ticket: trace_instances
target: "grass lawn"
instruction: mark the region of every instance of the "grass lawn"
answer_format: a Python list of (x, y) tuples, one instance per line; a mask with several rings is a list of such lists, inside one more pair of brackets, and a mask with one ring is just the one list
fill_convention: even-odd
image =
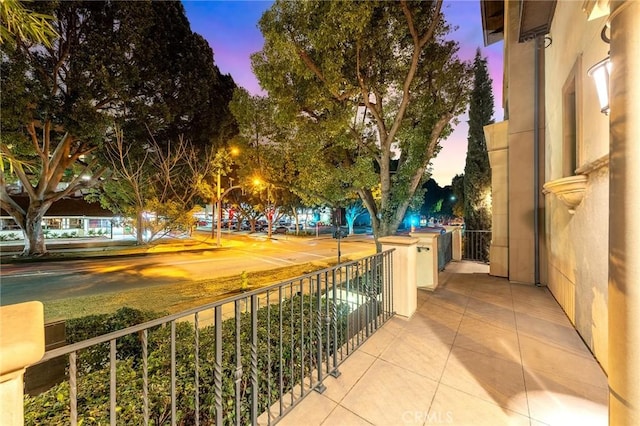
[[(45, 323), (90, 315), (112, 313), (123, 307), (128, 307), (148, 311), (163, 312), (169, 314), (180, 312), (190, 308), (207, 304), (224, 298), (241, 288), (242, 277), (238, 274), (233, 276), (223, 277), (195, 282), (191, 281), (178, 281), (172, 285), (158, 286), (78, 297), (61, 299), (44, 302)], [(248, 284), (246, 289), (251, 290), (273, 284), (331, 266), (330, 263), (313, 262), (268, 270), (247, 273)]]

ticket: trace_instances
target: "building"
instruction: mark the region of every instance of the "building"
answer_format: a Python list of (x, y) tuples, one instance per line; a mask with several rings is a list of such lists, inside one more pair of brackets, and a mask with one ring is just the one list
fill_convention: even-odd
[[(506, 277), (513, 282), (547, 285), (607, 374), (610, 388), (610, 424), (640, 424), (640, 244), (632, 228), (633, 219), (639, 210), (640, 176), (640, 56), (640, 2), (599, 0), (571, 1), (521, 1), (481, 1), (485, 44), (502, 40), (504, 44), (504, 97), (505, 121), (485, 127), (492, 171), (493, 213), (493, 239), (491, 249), (491, 274)], [(610, 87), (598, 93), (595, 67), (609, 56), (609, 67), (600, 71)]]
[[(112, 212), (101, 207), (99, 203), (89, 203), (82, 198), (76, 197), (62, 199), (52, 204), (42, 220), (42, 225), (46, 238), (68, 238), (102, 236), (112, 237), (114, 224), (116, 217)], [(8, 213), (0, 209), (0, 241), (22, 240), (23, 234), (19, 227)], [(26, 211), (29, 201), (27, 196), (15, 196), (11, 197)]]

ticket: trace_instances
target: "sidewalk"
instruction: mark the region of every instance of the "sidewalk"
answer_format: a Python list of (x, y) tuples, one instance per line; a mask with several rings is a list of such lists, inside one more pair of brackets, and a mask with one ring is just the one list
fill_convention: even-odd
[[(71, 260), (90, 257), (95, 258), (118, 256), (144, 255), (182, 251), (195, 251), (225, 249), (241, 245), (241, 242), (231, 239), (223, 239), (223, 247), (218, 247), (215, 238), (211, 237), (209, 228), (202, 228), (193, 233), (191, 237), (167, 237), (145, 246), (137, 246), (133, 236), (116, 236), (112, 239), (104, 237), (73, 238), (48, 240), (46, 245), (49, 255), (41, 257), (20, 257), (23, 247), (23, 240), (11, 241), (0, 241), (0, 264), (46, 261)], [(266, 234), (259, 233), (251, 234), (240, 231), (233, 235), (242, 235), (252, 239), (265, 240), (269, 238)], [(292, 234), (272, 234), (271, 240), (302, 238)], [(314, 239), (323, 239), (332, 238), (331, 235), (322, 234), (318, 237), (310, 237)]]
[[(200, 235), (195, 235), (187, 238), (167, 238), (149, 245), (141, 246), (136, 246), (136, 241), (132, 238), (107, 239), (98, 237), (92, 238), (77, 238), (49, 240), (47, 244), (48, 256), (38, 257), (20, 257), (23, 247), (22, 241), (0, 242), (0, 264), (43, 261), (69, 260), (90, 257), (94, 258), (116, 256), (144, 255), (168, 252), (218, 249), (215, 239), (207, 238)], [(226, 240), (224, 248), (234, 246), (234, 241)]]

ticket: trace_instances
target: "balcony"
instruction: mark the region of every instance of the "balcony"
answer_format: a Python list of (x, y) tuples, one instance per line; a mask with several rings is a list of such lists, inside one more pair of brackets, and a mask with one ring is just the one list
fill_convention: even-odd
[[(436, 291), (417, 290), (417, 310), (408, 320), (391, 314), (393, 287), (407, 284), (391, 278), (395, 263), (387, 252), (229, 299), (46, 353), (45, 359), (65, 356), (68, 362), (66, 383), (51, 395), (59, 404), (65, 423), (78, 424), (90, 413), (112, 423), (140, 424), (169, 422), (183, 424), (289, 424), (293, 425), (374, 424), (509, 424), (574, 424), (605, 425), (608, 421), (608, 391), (606, 377), (548, 290), (489, 276), (487, 265), (470, 262), (451, 262), (439, 275)], [(102, 392), (97, 406), (89, 407), (86, 402)], [(41, 412), (37, 410), (30, 416), (32, 423)]]
[(477, 425), (565, 425), (569, 424), (608, 425), (608, 387), (604, 373), (547, 289), (509, 283), (506, 279), (488, 276), (488, 266), (467, 262), (454, 262), (440, 276), (440, 287), (434, 292), (418, 291), (418, 309), (411, 319), (392, 318), (340, 366), (340, 377), (325, 379), (325, 393), (311, 393), (281, 421), (280, 425), (347, 425), (434, 424)]

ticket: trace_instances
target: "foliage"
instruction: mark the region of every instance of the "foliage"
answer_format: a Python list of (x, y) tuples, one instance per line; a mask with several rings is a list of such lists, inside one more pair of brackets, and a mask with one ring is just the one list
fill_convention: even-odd
[[(317, 312), (336, 312), (339, 341), (331, 341), (331, 348), (341, 347), (346, 338), (347, 305), (335, 306), (323, 299), (320, 303), (315, 296), (295, 295), (281, 302), (282, 309), (278, 309), (278, 305), (261, 307), (258, 311), (256, 352), (251, 349), (251, 314), (247, 312), (240, 313), (238, 334), (234, 317), (222, 322), (221, 331), (222, 364), (221, 368), (223, 424), (250, 424), (252, 380), (251, 374), (252, 352), (257, 356), (258, 413), (263, 412), (298, 383), (302, 374), (310, 374), (318, 365), (316, 348), (319, 333), (324, 343), (328, 337), (326, 327), (316, 330)], [(151, 424), (163, 424), (170, 420), (171, 358), (170, 341), (171, 326), (152, 329), (148, 336), (148, 353), (149, 407)], [(109, 422), (109, 370), (108, 357), (94, 351), (92, 368), (87, 370), (79, 369), (78, 388), (78, 421), (84, 424), (104, 424)], [(130, 348), (116, 363), (118, 421), (124, 424), (143, 424), (143, 417), (141, 400), (142, 388), (141, 343), (136, 335), (130, 335)], [(176, 368), (177, 424), (193, 424), (195, 417), (195, 366), (194, 349), (196, 334), (193, 325), (186, 322), (176, 323)], [(215, 368), (216, 326), (199, 328), (197, 335), (199, 350), (198, 386), (200, 402), (200, 421), (204, 424), (211, 424), (215, 415)], [(69, 384), (65, 382), (36, 397), (25, 396), (25, 425), (48, 424), (63, 424), (69, 422)], [(236, 365), (236, 350), (240, 348), (242, 369), (238, 377)], [(91, 318), (87, 325), (99, 325), (99, 318)], [(140, 313), (124, 312), (122, 318)], [(235, 407), (236, 396), (240, 400), (240, 407)], [(236, 377), (239, 387), (236, 395)]]
[[(243, 168), (239, 170), (239, 178), (246, 192), (241, 202), (237, 202), (240, 209), (250, 221), (254, 218), (264, 215), (271, 224), (288, 211), (296, 215), (297, 208), (301, 206), (300, 187), (301, 176), (297, 172), (294, 154), (285, 142), (291, 138), (292, 130), (283, 118), (270, 98), (250, 95), (243, 89), (236, 89), (230, 108), (239, 126), (238, 144)], [(254, 221), (252, 227), (256, 226)]]
[(427, 217), (449, 218), (454, 215), (453, 209), (457, 199), (451, 186), (440, 187), (436, 181), (430, 178), (423, 186), (425, 190), (424, 203), (420, 213)]
[(452, 188), (453, 194), (456, 198), (455, 203), (452, 209), (453, 215), (460, 218), (464, 217), (464, 205), (465, 201), (464, 190), (464, 174), (459, 174), (454, 176), (452, 180)]
[[(68, 344), (79, 342), (119, 330), (157, 318), (163, 315), (150, 311), (145, 311), (124, 307), (111, 314), (92, 315), (80, 318), (67, 320), (65, 326), (66, 340)], [(78, 371), (93, 372), (103, 368), (109, 357), (109, 348), (106, 344), (97, 346), (79, 353), (78, 362)], [(117, 357), (121, 360), (141, 355), (139, 343), (136, 336), (129, 335), (117, 340)]]
[[(277, 1), (263, 16), (259, 24), (266, 41), (263, 50), (252, 57), (253, 67), (260, 81), (281, 114), (292, 130), (283, 141), (289, 148), (285, 153), (295, 158), (295, 172), (306, 191), (335, 199), (354, 191), (359, 195), (370, 214), (375, 238), (394, 233), (408, 208), (422, 197), (415, 194), (428, 176), (429, 162), (438, 153), (440, 141), (450, 134), (452, 120), (464, 110), (470, 83), (469, 67), (456, 58), (457, 44), (444, 39), (449, 30), (440, 12), (441, 2), (320, 2), (297, 2)], [(394, 152), (400, 153), (394, 161)]]
[(31, 11), (24, 7), (24, 3), (28, 1), (10, 0), (3, 0), (0, 4), (0, 44), (11, 43), (15, 43), (16, 39), (23, 41), (28, 41), (41, 43), (49, 48), (51, 45), (51, 40), (59, 35), (50, 23), (52, 16)]
[[(102, 145), (113, 138), (114, 121), (124, 129), (132, 144), (141, 150), (150, 133), (164, 143), (177, 140), (180, 134), (198, 147), (205, 147), (235, 131), (227, 107), (234, 85), (229, 76), (222, 76), (213, 63), (212, 51), (202, 37), (192, 33), (180, 2), (58, 1), (33, 3), (34, 13), (53, 15), (52, 27), (59, 35), (49, 47), (18, 38), (15, 43), (3, 46), (1, 78), (3, 91), (3, 101), (0, 182), (0, 206), (12, 216), (25, 234), (24, 255), (43, 255), (46, 251), (41, 225), (42, 218), (50, 206), (59, 199), (98, 186), (105, 172), (105, 167), (100, 166)], [(26, 210), (17, 205), (6, 192), (6, 182), (18, 178), (30, 199)]]
[(482, 58), (478, 49), (474, 62), (474, 83), (469, 110), (469, 125), (468, 146), (464, 177), (465, 221), (466, 230), (491, 230), (491, 205), (490, 200), (491, 192), (491, 173), (484, 131), (484, 126), (493, 122), (492, 118), (493, 112), (493, 98), (491, 80), (488, 73), (486, 58)]
[[(469, 110), (469, 125), (468, 146), (464, 177), (464, 208), (465, 228), (469, 230), (491, 230), (491, 173), (484, 131), (484, 126), (493, 122), (492, 118), (494, 105), (491, 82), (488, 71), (486, 58), (482, 58), (478, 48), (474, 61), (474, 83)], [(484, 240), (477, 242), (480, 246), (474, 249), (476, 253), (481, 253), (485, 261), (489, 260), (489, 240)]]
[(100, 191), (93, 191), (86, 197), (90, 200), (99, 200), (101, 205), (125, 217), (135, 218), (134, 227), (138, 244), (144, 244), (172, 231), (188, 231), (193, 224), (192, 210), (197, 204), (196, 192), (202, 176), (207, 174), (210, 166), (210, 161), (201, 161), (202, 156), (192, 144), (180, 137), (176, 143), (160, 144), (153, 138), (146, 144), (143, 153), (138, 152), (133, 145), (127, 144), (122, 131), (116, 127), (115, 140), (105, 144), (104, 154), (110, 167), (110, 175)]

